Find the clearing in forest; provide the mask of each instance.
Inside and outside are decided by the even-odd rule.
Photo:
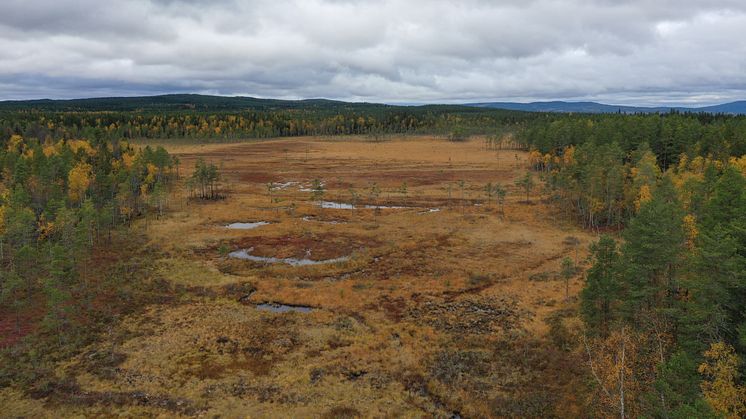
[[[108,374],[75,373],[90,360],[83,355],[66,367],[85,393],[110,394],[146,392],[154,403],[108,405],[122,412],[179,415],[195,414],[264,417],[339,417],[359,415],[380,417],[544,415],[576,378],[563,361],[562,351],[549,341],[549,320],[573,306],[572,299],[581,287],[580,277],[570,280],[568,304],[560,264],[566,256],[583,265],[592,236],[578,230],[540,199],[538,184],[529,196],[515,182],[526,174],[526,154],[515,150],[488,150],[480,139],[463,142],[421,137],[372,142],[356,138],[296,138],[229,144],[190,145],[162,144],[181,160],[181,177],[187,178],[198,159],[219,165],[223,200],[190,200],[185,186],[175,192],[165,216],[138,222],[156,252],[155,272],[179,297],[124,318],[111,337],[90,349],[112,355]],[[504,203],[484,186],[499,184],[508,191]],[[65,406],[72,412],[91,412],[95,403]]]

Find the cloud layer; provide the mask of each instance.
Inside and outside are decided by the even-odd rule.
[[[251,1],[229,0],[3,0],[0,4],[0,99],[55,98],[188,92],[287,98],[327,98],[405,103],[497,100],[592,99],[623,104],[705,104],[746,98],[746,3],[740,1],[654,0],[405,0],[259,0]]]

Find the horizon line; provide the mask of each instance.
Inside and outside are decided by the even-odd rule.
[[[152,98],[170,96],[195,96],[229,98],[242,98],[264,100],[293,101],[297,102],[319,100],[356,104],[373,104],[395,106],[415,106],[444,105],[469,106],[499,103],[504,104],[517,104],[522,105],[555,103],[576,104],[585,103],[624,108],[645,108],[649,109],[664,108],[680,108],[697,109],[746,101],[746,99],[729,100],[724,102],[694,103],[668,102],[670,104],[621,104],[595,99],[562,99],[556,98],[528,99],[524,100],[488,99],[466,101],[457,99],[445,99],[441,101],[381,101],[358,99],[343,99],[323,97],[290,98],[257,96],[242,94],[227,94],[184,92],[171,92],[171,93],[119,95],[110,95],[79,97],[57,98],[46,97],[19,99],[0,99],[0,103],[19,102],[56,101],[71,101],[105,99],[119,99]]]

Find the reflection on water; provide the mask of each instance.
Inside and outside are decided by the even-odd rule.
[[[238,222],[226,225],[225,227],[229,229],[233,229],[246,230],[252,229],[266,225],[271,224],[268,222],[260,221],[258,222]]]
[[[250,249],[239,250],[229,253],[229,257],[245,260],[268,263],[284,263],[293,266],[303,266],[327,264],[342,262],[349,260],[349,256],[323,260],[314,260],[307,258],[300,259],[296,258],[282,258],[268,257],[252,255],[253,248],[248,248]],[[310,256],[310,251],[308,251],[306,256]]]
[[[312,307],[304,306],[297,306],[281,304],[271,303],[262,303],[264,304],[259,304],[255,307],[259,310],[268,311],[275,313],[297,312],[304,313],[312,312],[313,308]]]

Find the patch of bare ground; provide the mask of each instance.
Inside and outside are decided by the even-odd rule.
[[[439,301],[431,298],[419,303],[409,311],[409,315],[416,323],[424,323],[444,332],[456,334],[496,334],[513,330],[519,327],[522,321],[531,317],[531,312],[519,309],[517,303],[513,298],[505,297],[494,299],[477,296],[468,296],[454,301]]]

